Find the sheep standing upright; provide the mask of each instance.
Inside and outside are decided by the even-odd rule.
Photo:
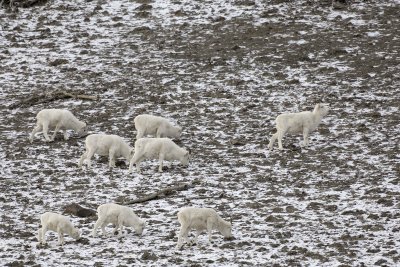
[[[40,218],[42,227],[38,232],[38,239],[40,243],[45,244],[46,242],[45,236],[47,231],[50,230],[58,233],[58,244],[63,246],[64,242],[64,234],[67,234],[76,240],[80,238],[80,234],[79,230],[74,227],[68,218],[62,215],[55,213],[51,212],[47,212],[42,214]]]
[[[146,135],[150,135],[154,136],[158,138],[166,137],[173,138],[179,138],[182,132],[182,128],[178,126],[174,126],[171,122],[166,119],[162,117],[145,114],[143,114],[135,117],[134,121],[136,130],[137,130],[137,134],[136,138],[139,139]]]
[[[101,155],[105,156],[109,156],[109,167],[111,168],[115,167],[115,159],[121,156],[125,158],[128,162],[132,158],[133,150],[122,138],[116,135],[96,134],[92,134],[87,136],[85,141],[86,151],[81,157],[77,166],[81,167],[85,159],[87,160],[87,167],[90,168],[91,166],[91,158],[95,153]]]
[[[207,230],[209,243],[213,242],[211,234],[214,229],[219,231],[224,237],[231,238],[232,234],[231,232],[232,228],[231,223],[224,220],[220,217],[214,209],[208,208],[202,208],[188,207],[180,210],[177,215],[179,221],[181,225],[181,227],[178,238],[178,242],[176,248],[179,249],[183,246],[183,243],[188,241],[188,234],[191,229],[196,229],[196,235],[193,241],[195,243],[197,243],[197,239],[199,235],[203,230]]]
[[[321,122],[323,117],[324,117],[328,114],[329,108],[327,104],[317,104],[312,112],[308,111],[301,112],[297,113],[292,113],[282,114],[278,116],[275,121],[277,131],[271,138],[268,146],[271,151],[277,138],[278,140],[279,149],[283,150],[282,141],[283,136],[287,133],[303,133],[304,142],[301,144],[308,147],[309,141],[309,134],[316,129]]]
[[[141,235],[145,226],[145,222],[140,219],[133,211],[131,208],[124,206],[112,203],[107,203],[109,204],[104,204],[99,206],[97,210],[98,215],[98,219],[95,224],[92,233],[93,237],[97,236],[97,228],[101,227],[103,235],[106,235],[105,227],[111,223],[115,225],[113,232],[112,230],[112,235],[120,228],[119,236],[123,235],[122,234],[123,226],[129,227],[133,227],[138,235]]]
[[[30,142],[32,143],[35,134],[42,131],[45,138],[49,142],[54,140],[55,136],[59,130],[64,130],[64,139],[68,140],[67,130],[73,130],[81,136],[85,134],[87,130],[86,127],[86,123],[78,120],[70,111],[61,109],[43,109],[36,115],[37,121],[37,125],[33,130],[29,138]],[[48,133],[49,127],[55,127],[54,133],[50,139]]]
[[[135,143],[135,151],[133,156],[130,162],[129,169],[129,173],[131,173],[133,164],[136,164],[137,172],[140,172],[140,163],[145,159],[159,159],[159,172],[162,172],[163,164],[163,160],[179,160],[184,166],[188,165],[189,161],[189,151],[176,145],[171,139],[167,138],[140,138]]]

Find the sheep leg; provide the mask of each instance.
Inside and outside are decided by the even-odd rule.
[[[209,243],[212,244],[212,237],[211,235],[213,226],[213,222],[209,219],[207,221],[207,228]]]
[[[44,234],[42,233],[44,233],[43,228],[42,228],[38,230],[38,238],[39,244],[44,244],[45,242],[44,238]]]
[[[37,238],[39,242],[40,245],[42,241],[41,234],[42,236],[42,230],[41,227],[38,231],[38,235]]]
[[[275,142],[278,137],[278,133],[274,133],[276,134],[273,134],[271,138],[268,146],[269,150],[272,150],[273,148],[273,146]]]
[[[61,227],[57,227],[58,239],[58,243],[59,245],[63,245],[64,243],[64,236],[63,231],[59,228]]]
[[[47,227],[43,226],[41,230],[41,240],[42,242],[40,243],[45,244],[46,244],[46,237]]]
[[[87,162],[87,168],[89,169],[91,166],[91,158],[93,157],[94,153],[94,151],[89,150],[87,153],[87,158],[86,156]]]
[[[140,172],[140,162],[142,161],[138,161],[133,158],[132,159],[130,162],[129,169],[129,173],[132,173],[133,164],[136,164],[136,169],[139,174]]]
[[[162,138],[162,133],[164,132],[164,128],[159,127],[157,130],[156,135],[157,138]]]
[[[107,224],[106,222],[103,222],[101,226],[102,233],[105,237],[107,234],[107,233],[105,229],[105,228]]]
[[[103,221],[99,219],[96,221],[96,222],[92,231],[92,236],[95,237],[97,236],[97,228],[103,224]]]
[[[163,166],[164,154],[160,154],[159,157],[159,172],[160,172],[164,171],[162,170]]]
[[[284,135],[284,132],[280,130],[279,129],[277,133],[278,137],[278,142],[279,150],[283,150],[282,140]]]
[[[113,236],[118,229],[119,227],[120,229],[120,230],[118,234],[118,237],[121,237],[122,235],[123,226],[123,222],[121,216],[118,216],[117,221],[111,235]]]
[[[136,138],[137,140],[143,137],[144,136],[144,132],[140,130],[138,130]]]
[[[115,227],[113,231],[113,234],[115,234],[115,233],[118,229],[119,227],[120,229],[118,235],[118,237],[122,237],[123,233],[122,235],[123,231],[123,223],[121,219],[118,219],[117,225]]]
[[[29,139],[32,144],[33,140],[33,139],[35,135],[37,132],[41,132],[42,130],[42,126],[41,124],[37,124],[37,125],[33,130],[29,138]]]
[[[198,237],[201,232],[200,230],[197,230],[195,236],[192,240],[191,243],[193,244],[197,244],[198,240]]]
[[[59,229],[58,234],[58,244],[62,246],[63,244],[64,246],[64,235],[63,234]]]
[[[127,172],[132,173],[133,161],[133,157],[130,161],[129,167],[129,171]]]
[[[61,126],[60,124],[57,124],[53,134],[51,138],[51,141],[54,141],[56,135],[59,130],[60,130]]]
[[[114,150],[109,150],[109,168],[114,168],[116,167],[115,162],[115,154]]]
[[[303,140],[304,138],[303,142],[303,146],[308,146],[309,142],[309,137],[308,139],[309,133],[309,132],[308,128],[303,128]]]
[[[81,157],[78,164],[79,168],[81,168],[83,163],[87,156],[87,152],[85,152]]]
[[[138,173],[140,173],[140,164],[142,160],[142,158],[143,157],[139,156],[138,152],[135,151],[135,153],[130,162],[129,171],[130,174],[132,172],[132,168],[133,164],[136,164],[136,168]]]
[[[138,173],[142,172],[141,171],[140,166],[142,160],[138,160],[136,164],[136,168]]]
[[[64,135],[64,140],[68,140],[69,138],[68,133],[67,135],[67,130],[65,129],[63,133]]]
[[[117,228],[122,228],[122,225],[118,224],[120,223],[117,223],[112,231],[110,235],[113,236],[115,235],[115,232],[119,229]],[[121,229],[118,235],[120,238],[121,234],[122,229]]]
[[[43,128],[43,134],[46,140],[46,141],[50,142],[53,141],[49,138],[48,133],[48,128],[49,124],[48,122],[44,122],[42,126]]]
[[[180,249],[183,245],[183,242],[187,241],[188,237],[189,227],[187,226],[185,227],[182,225],[179,233],[177,247],[176,245],[176,249]]]
[[[123,225],[121,222],[120,227],[120,231],[119,236],[121,237],[123,234]]]

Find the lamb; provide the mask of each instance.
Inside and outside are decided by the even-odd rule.
[[[181,227],[178,238],[178,242],[176,248],[179,249],[183,246],[183,242],[188,240],[188,234],[191,229],[196,229],[196,235],[193,241],[195,243],[197,243],[197,239],[202,230],[207,230],[208,234],[209,243],[211,244],[212,240],[211,233],[214,229],[219,231],[224,237],[228,238],[232,238],[232,232],[231,234],[232,227],[230,223],[222,219],[217,213],[214,209],[208,208],[200,208],[188,207],[180,210],[177,215],[179,221],[181,225]]]
[[[167,137],[172,138],[179,138],[182,131],[182,127],[172,125],[172,123],[166,119],[162,117],[145,114],[143,114],[135,117],[134,121],[137,132],[137,139],[139,139],[146,135],[152,135],[158,138]]]
[[[104,228],[111,223],[115,225],[111,235],[114,235],[116,231],[120,228],[119,236],[123,235],[122,234],[123,226],[128,227],[133,227],[135,231],[139,235],[141,235],[145,226],[145,221],[141,220],[133,211],[131,208],[124,206],[111,203],[101,205],[97,208],[98,218],[97,222],[95,223],[94,228],[92,234],[95,238],[97,235],[97,228],[101,227],[103,235],[108,235]]]
[[[39,243],[44,244],[46,243],[45,237],[46,231],[50,230],[58,233],[58,244],[63,246],[64,242],[64,234],[67,234],[76,240],[80,239],[80,230],[76,229],[67,217],[56,213],[51,212],[47,212],[42,214],[40,218],[42,227],[38,232],[38,237]]]
[[[302,143],[303,146],[309,146],[309,134],[316,129],[321,122],[323,117],[327,115],[330,107],[326,104],[317,104],[314,109],[313,112],[307,111],[296,113],[280,114],[276,119],[276,127],[277,131],[271,138],[268,146],[271,151],[275,142],[277,138],[278,140],[279,149],[282,150],[283,148],[282,143],[282,139],[285,133],[303,133],[304,140]]]
[[[132,158],[133,153],[133,149],[120,137],[116,135],[96,134],[92,134],[87,136],[85,141],[86,151],[81,157],[78,164],[80,169],[85,159],[87,160],[87,167],[90,168],[91,166],[91,160],[92,156],[96,153],[105,156],[109,155],[109,167],[111,168],[115,167],[115,158],[122,156],[128,161]]]
[[[162,172],[163,164],[163,160],[167,160],[169,161],[174,160],[178,160],[185,166],[187,166],[189,162],[189,151],[176,145],[171,139],[167,138],[140,138],[135,143],[135,152],[130,162],[129,173],[131,173],[133,164],[136,164],[137,172],[141,173],[140,172],[140,163],[145,159],[159,159],[159,172]]]
[[[64,140],[68,140],[67,130],[73,130],[78,133],[79,137],[85,135],[87,131],[87,127],[85,122],[79,121],[70,111],[61,109],[43,109],[36,115],[37,121],[37,125],[33,130],[29,138],[30,142],[32,143],[35,134],[42,131],[47,142],[53,141],[58,131],[63,130],[64,132]],[[49,127],[55,127],[54,133],[50,139],[48,133]]]

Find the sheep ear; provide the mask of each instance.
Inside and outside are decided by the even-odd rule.
[[[316,104],[315,109],[318,110],[319,110],[321,106],[318,102],[318,104]]]

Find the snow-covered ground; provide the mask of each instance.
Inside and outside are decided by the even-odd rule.
[[[399,150],[400,118],[400,1],[355,1],[342,9],[333,8],[328,1],[203,0],[69,1],[54,0],[46,5],[10,13],[0,8],[0,141],[0,264],[13,266],[32,265],[55,266],[136,266],[140,265],[185,266],[298,266],[394,266],[400,263],[400,154]],[[35,124],[35,114],[43,108],[66,108],[90,125],[90,133],[119,134],[133,146],[136,134],[132,120],[137,114],[148,113],[167,117],[185,128],[180,145],[191,149],[193,153],[188,169],[175,162],[160,175],[157,161],[142,162],[142,174],[128,174],[127,165],[121,160],[115,170],[109,171],[107,158],[95,157],[92,170],[78,169],[76,164],[84,150],[84,140],[75,138],[65,141],[60,133],[52,144],[44,142],[40,134],[31,145],[27,139]],[[57,246],[56,234],[48,234],[49,246],[39,246],[36,238],[40,214],[47,211],[62,212],[65,205],[75,202],[93,209],[106,202],[125,202],[173,185],[194,182],[194,187],[163,198],[130,206],[148,224],[142,237],[129,230],[124,238],[89,236],[96,218],[70,218],[89,242],[76,242],[67,236],[64,247]],[[183,206],[213,207],[224,218],[233,222],[234,240],[225,240],[215,232],[213,246],[208,246],[206,234],[200,236],[198,245],[175,251],[179,227],[176,212]],[[309,148],[300,148],[301,136],[285,136],[284,151],[268,151],[267,145],[274,130],[274,118],[281,113],[311,110],[317,102],[330,103],[331,111],[317,131],[311,134]],[[8,107],[34,95],[55,90],[65,90],[99,96],[99,101],[63,100],[16,108]]]

